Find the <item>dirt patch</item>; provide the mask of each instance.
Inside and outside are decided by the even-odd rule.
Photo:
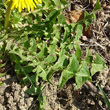
[[[18,84],[16,76],[11,77],[10,75],[7,75],[3,77],[2,76],[3,84],[4,85],[0,86],[0,110],[31,110],[32,103],[34,102],[34,98],[29,96],[26,92],[25,94],[26,87],[22,87],[20,86],[22,85]]]
[[[56,81],[56,78],[53,78],[53,85],[49,84],[46,84],[45,86],[44,93],[46,97],[46,102],[47,102],[45,106],[45,110],[106,110],[105,105],[102,99],[98,98],[89,90],[84,86],[80,90],[76,91],[75,88],[75,84],[74,79],[70,79],[62,89],[59,92],[57,87],[58,85],[58,78]],[[89,93],[91,92],[91,94]]]

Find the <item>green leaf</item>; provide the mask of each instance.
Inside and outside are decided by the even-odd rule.
[[[96,5],[93,11],[93,13],[95,13],[102,8],[101,7],[99,0],[97,0]]]
[[[34,58],[30,55],[26,56],[28,55],[24,55],[24,51],[21,49],[17,49],[19,50],[13,50],[9,51],[10,56],[16,55],[19,57],[19,60],[21,57],[22,61],[30,61]],[[15,63],[16,60],[13,59]],[[13,54],[14,55],[12,55],[12,54]]]
[[[43,45],[41,50],[36,56],[36,57],[41,59],[47,56],[47,47],[46,42],[43,42]]]
[[[10,18],[11,20],[10,19],[12,26],[13,26],[17,28],[19,24],[20,26],[22,18],[18,11],[14,11],[12,14],[12,17]]]
[[[40,105],[39,106],[39,110],[44,110],[44,109],[46,102],[45,103],[46,97],[41,95],[40,95],[39,94],[38,99]]]
[[[77,89],[75,90],[77,90],[82,87],[85,82],[89,79],[91,78],[86,77],[82,77],[78,76],[74,78],[76,79],[75,80],[77,84],[75,88]]]
[[[2,29],[3,25],[0,23],[0,32]]]
[[[75,75],[75,79],[77,84],[76,89],[79,89],[86,81],[91,79],[90,74],[87,63],[86,61],[83,61],[81,65],[81,67],[79,71],[79,73],[78,71]]]
[[[90,26],[92,22],[93,16],[93,14],[89,14],[86,10],[84,13],[85,18],[84,21],[86,28],[85,26],[85,31],[87,31]]]
[[[19,60],[18,60],[16,55],[13,55],[13,59],[16,60],[15,71],[17,75],[23,74],[23,75],[27,77],[29,82],[30,82],[33,87],[34,87],[34,84],[31,79],[28,73],[31,72],[29,71],[33,71],[31,70],[32,68],[33,67],[29,67],[28,72],[27,69],[26,71],[27,65],[25,69],[25,67],[23,68],[20,64]]]
[[[46,102],[46,98],[47,97],[43,96],[42,92],[43,90],[42,89],[38,91],[40,92],[37,99],[39,102],[39,110],[44,110],[44,107],[46,103],[45,100]]]
[[[67,68],[67,70],[72,72],[75,73],[77,72],[79,65],[79,63],[75,55],[74,53],[70,59],[70,62]]]
[[[64,34],[64,38],[63,42],[64,42],[68,39],[71,32],[70,26],[66,26],[65,28],[64,26],[65,31]]]
[[[60,0],[63,5],[66,5],[68,2],[65,0]]]
[[[0,2],[1,5],[2,1],[2,0]]]
[[[41,66],[39,64],[38,68],[42,71],[39,73],[39,75],[43,80],[47,81],[47,73],[45,69]]]
[[[104,99],[106,106],[107,104],[108,110],[110,110],[110,102],[102,89],[98,83],[98,87],[101,92]]]
[[[4,64],[0,64],[0,68],[4,67],[6,64],[7,63],[2,63]]]
[[[92,54],[88,48],[86,50],[86,54],[85,61],[89,63],[92,63],[93,59],[93,58]]]
[[[43,1],[45,5],[45,8],[49,8],[53,6],[52,2],[49,0],[45,0]]]
[[[2,86],[3,83],[0,82],[0,86]]]
[[[69,79],[73,77],[74,73],[70,71],[66,70],[64,70],[61,74],[60,81],[59,79],[59,84],[58,88],[61,89],[61,88]]]
[[[35,74],[33,75],[29,78],[33,81],[32,82],[36,84],[37,81],[38,83],[38,74],[37,73],[33,73]]]
[[[71,58],[70,57],[70,62],[67,68],[66,67],[66,71],[65,69],[61,74],[61,76],[59,82],[59,89],[71,78],[73,77],[73,74],[74,76],[77,71],[79,66],[79,63],[75,55],[73,54]]]
[[[11,50],[12,42],[8,41],[10,42],[7,42],[5,49],[7,51]]]
[[[76,44],[73,46],[75,46],[75,50],[76,50],[75,54],[78,60],[80,61],[82,54],[80,46],[78,43],[74,43]]]
[[[31,38],[30,43],[29,51],[30,53],[35,52],[36,52],[37,48],[36,40],[33,38]]]
[[[76,41],[80,41],[79,40],[82,34],[83,26],[81,23],[78,23],[75,31],[76,32],[75,39]]]
[[[99,54],[96,54],[96,58],[94,62],[92,63],[91,68],[91,74],[93,75],[97,72],[104,70],[104,69],[106,66],[104,59],[99,56]]]
[[[23,43],[23,47],[27,49],[30,47],[30,43],[28,38],[26,36],[25,38],[25,42]]]
[[[32,72],[33,67],[31,66],[25,65],[27,66],[22,66],[22,67],[26,73],[28,73]]]
[[[6,72],[4,73],[0,73],[0,77],[4,76],[5,74],[6,76]]]
[[[80,68],[79,72],[76,73],[76,76],[85,77],[90,77],[90,74],[87,63],[86,61],[83,61],[81,66],[81,70]]]
[[[71,30],[75,32],[77,25],[77,23],[72,23],[69,25],[73,28]]]
[[[50,83],[50,79],[51,79],[53,74],[54,74],[55,71],[58,71],[53,67],[55,66],[51,67],[48,69],[47,75],[47,79]]]
[[[43,60],[48,63],[52,63],[55,62],[57,57],[56,56],[56,52],[55,54],[56,48],[56,43],[52,44],[54,45],[50,45],[49,50],[49,55],[47,56],[48,57]]]
[[[85,10],[84,13],[84,17],[86,18],[91,15]],[[88,17],[88,19],[89,19],[89,18]]]
[[[8,34],[4,35],[6,34],[1,34],[0,37],[0,42],[5,41],[6,41],[9,36]]]
[[[92,66],[91,71],[92,76],[97,72],[104,70],[105,66],[104,68],[103,64],[98,64],[92,63],[91,68]]]
[[[47,17],[45,21],[45,22],[54,24],[56,19],[60,13],[60,11],[58,10],[53,10]]]
[[[59,58],[57,62],[55,63],[54,67],[57,68],[62,68],[63,65],[66,58],[65,53],[66,53],[65,48],[62,48],[59,54]]]
[[[102,64],[105,65],[105,62],[103,58],[99,56],[101,55],[97,54],[96,53],[96,58],[94,62],[94,63],[98,64]]]
[[[42,84],[38,87],[36,87],[32,86],[32,87],[27,89],[26,92],[29,94],[34,96],[35,95],[39,96],[37,98],[37,99],[39,102],[39,110],[44,110],[44,105],[47,103],[45,101],[46,97],[42,95],[43,88],[44,88]]]
[[[55,4],[56,6],[60,6],[61,4],[60,0],[52,0]]]
[[[40,87],[38,87],[32,86],[32,87],[27,89],[25,92],[31,95],[38,95]]]
[[[30,85],[31,84],[29,80],[28,81],[28,77],[23,75],[22,73],[21,76],[22,77],[24,78],[20,79],[20,84],[23,85],[21,84],[26,85]],[[18,75],[18,77],[19,77],[19,76]],[[30,77],[30,79],[31,79],[31,78]],[[34,82],[34,81],[33,80],[33,82]]]
[[[15,71],[18,75],[22,74],[25,70],[26,74],[27,74],[33,71],[32,70],[33,67],[31,66],[25,65],[27,66],[22,66],[22,70],[21,67],[21,65],[17,64],[15,66]]]
[[[60,26],[54,25],[53,28],[53,34],[52,32],[53,36],[53,40],[54,42],[58,42],[61,38],[60,35],[61,37],[61,31],[60,33],[61,27]]]
[[[42,62],[39,62],[35,63],[35,67],[32,71],[37,74],[35,75],[36,79],[35,80],[39,79],[38,78],[38,76],[42,78],[43,80],[47,81],[47,70],[46,69],[47,67],[44,62],[40,61]],[[34,64],[30,64],[33,65],[34,67]],[[37,66],[37,67],[36,68],[36,66]]]
[[[61,24],[65,24],[66,22],[66,17],[65,19],[64,15],[60,14],[58,17],[58,23]]]

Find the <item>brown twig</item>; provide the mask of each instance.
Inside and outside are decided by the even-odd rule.
[[[93,93],[101,95],[101,93],[92,83],[87,80],[85,83],[85,87],[88,89],[90,89]]]

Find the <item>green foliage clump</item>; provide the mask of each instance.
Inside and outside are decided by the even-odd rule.
[[[103,59],[97,54],[96,54],[94,59],[92,53],[87,49],[85,58],[82,58],[82,52],[79,41],[82,34],[83,26],[84,21],[86,25],[86,29],[91,24],[92,20],[96,18],[95,15],[96,11],[100,9],[99,1],[97,1],[96,6],[93,11],[93,12],[89,14],[89,13],[85,11],[85,18],[77,23],[67,24],[64,15],[62,14],[64,10],[68,5],[67,1],[65,0],[44,0],[42,4],[42,7],[36,7],[39,9],[37,9],[31,13],[24,12],[20,15],[15,9],[14,11],[11,15],[10,21],[10,25],[7,30],[3,29],[3,22],[4,21],[0,20],[0,31],[1,29],[0,36],[0,49],[1,55],[4,55],[9,56],[11,63],[14,68],[17,77],[21,76],[21,82],[19,83],[29,85],[29,87],[26,92],[27,92],[32,95],[38,95],[38,100],[40,104],[40,108],[38,109],[42,110],[45,103],[44,102],[45,97],[42,96],[42,91],[44,87],[43,84],[46,80],[47,81],[52,84],[51,79],[52,77],[55,72],[59,71],[61,72],[61,76],[59,80],[59,84],[58,88],[61,89],[63,86],[70,78],[75,77],[76,85],[77,83],[76,89],[78,89],[82,87],[82,86],[87,80],[92,81],[92,77],[95,73],[104,69],[105,67],[105,63]],[[38,86],[36,83],[40,81],[41,82]],[[4,17],[1,12],[0,16]]]

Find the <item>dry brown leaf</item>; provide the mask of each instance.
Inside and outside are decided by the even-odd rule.
[[[84,12],[83,11],[75,10],[73,11],[72,11],[68,14],[67,14],[66,18],[66,22],[67,24],[74,23],[78,22],[79,21],[84,19]],[[85,29],[85,23],[83,23],[83,35],[88,37],[90,33],[90,29],[92,28],[89,27],[86,32]]]

